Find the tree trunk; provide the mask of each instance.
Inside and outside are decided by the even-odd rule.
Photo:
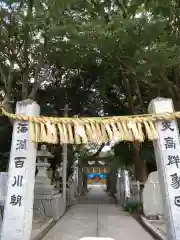
[[[136,142],[132,145],[134,145],[134,149],[135,155],[133,159],[134,161],[135,167],[135,171],[136,179],[143,182],[147,179],[147,170],[145,162],[143,160],[140,155],[140,143]],[[128,104],[130,112],[134,115],[136,112],[134,108],[134,103],[133,103],[131,87],[128,79],[124,75],[124,85],[126,89],[127,93]]]
[[[12,113],[12,105],[11,100],[9,95],[7,95],[9,94],[5,95],[3,103],[3,105],[8,112]]]
[[[134,158],[135,170],[135,174],[136,180],[140,181],[141,182],[145,182],[147,179],[147,168],[146,164],[143,160],[140,155],[140,144],[138,143],[134,143],[134,150],[135,154]]]
[[[13,111],[13,108],[12,103],[10,99],[10,96],[8,95],[7,94],[4,98],[3,105],[7,112],[8,111],[10,113],[14,112]],[[13,126],[14,121],[12,119],[8,118],[8,119]]]

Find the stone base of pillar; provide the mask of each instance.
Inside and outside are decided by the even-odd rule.
[[[36,218],[43,217],[41,218],[49,217],[53,218],[55,221],[59,220],[62,215],[64,214],[65,210],[65,205],[62,196],[62,194],[41,195],[41,194],[39,195],[35,195],[34,200],[34,218]]]

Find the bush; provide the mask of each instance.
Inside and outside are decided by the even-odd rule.
[[[142,204],[139,202],[129,202],[129,204],[128,202],[124,208],[125,211],[132,213],[137,212],[138,213],[142,213]]]

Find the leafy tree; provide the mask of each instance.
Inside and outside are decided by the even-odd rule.
[[[180,87],[179,78],[179,26],[179,1],[158,1],[126,0],[122,1],[116,0],[97,1],[93,0],[84,1],[78,0],[55,1],[27,0],[22,1],[8,0],[1,1],[0,18],[1,23],[0,40],[0,89],[5,92],[5,104],[8,109],[13,110],[15,101],[27,98],[36,99],[40,105],[43,114],[48,115],[62,116],[64,105],[68,103],[70,109],[69,115],[87,116],[108,115],[121,115],[146,113],[150,100],[156,97],[172,97],[177,109],[179,105],[179,91]],[[137,143],[133,145],[121,143],[119,149],[128,148],[132,154],[138,179],[145,179],[146,170],[143,159],[149,159],[150,147],[149,143],[142,146]],[[122,151],[120,156],[126,160],[126,152]]]

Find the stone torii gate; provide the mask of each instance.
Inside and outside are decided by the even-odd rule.
[[[17,115],[9,114],[2,107],[2,114],[16,120],[14,124],[9,169],[8,190],[5,205],[4,218],[1,235],[1,240],[29,240],[32,226],[34,184],[36,152],[36,142],[41,142],[58,143],[57,128],[62,143],[81,143],[81,137],[85,145],[90,141],[100,142],[108,139],[108,141],[118,139],[132,141],[136,140],[142,142],[145,138],[141,127],[144,126],[149,139],[154,141],[154,147],[160,179],[161,192],[166,200],[166,208],[168,223],[168,240],[180,240],[180,199],[179,188],[175,187],[174,176],[180,177],[180,172],[179,168],[180,160],[180,144],[179,133],[175,117],[180,117],[180,113],[173,113],[174,111],[172,100],[164,98],[156,98],[150,103],[149,112],[154,115],[145,116],[129,116],[108,118],[87,120],[89,119],[60,120],[49,118],[31,118],[34,116],[38,116],[40,112],[39,106],[31,100],[27,100],[17,103],[16,110]],[[75,139],[73,138],[72,129],[72,125],[75,130]],[[155,128],[153,123],[155,121]]]

